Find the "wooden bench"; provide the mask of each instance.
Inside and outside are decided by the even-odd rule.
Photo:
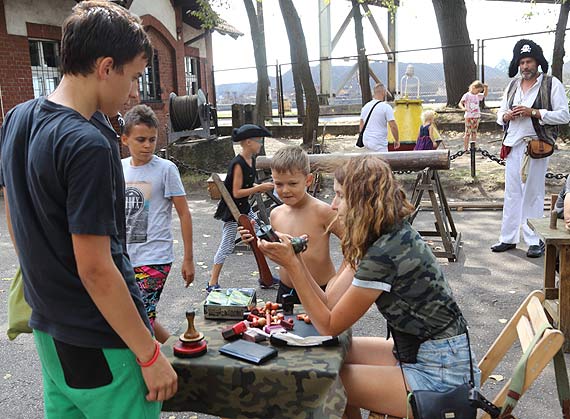
[[[546,323],[550,324],[542,304],[545,298],[544,293],[538,290],[530,293],[508,322],[502,331],[481,360],[478,365],[481,370],[481,386],[484,394],[484,384],[518,338],[523,352],[528,348],[536,333]],[[528,389],[562,346],[564,341],[564,336],[559,330],[547,329],[537,343],[530,355],[526,366],[525,379],[521,395]],[[509,378],[493,400],[496,406],[502,406],[511,382]],[[369,417],[375,419],[399,419],[389,416],[371,412]],[[489,415],[479,410],[479,419],[490,419]]]

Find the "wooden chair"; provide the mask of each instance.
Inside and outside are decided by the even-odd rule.
[[[484,384],[498,364],[502,360],[517,338],[520,342],[523,353],[528,348],[536,333],[544,323],[550,324],[542,304],[545,298],[543,291],[536,290],[529,295],[511,318],[479,363],[479,367],[482,373],[481,378],[481,385],[484,389]],[[564,336],[559,330],[547,329],[532,351],[528,359],[525,374],[525,380],[521,394],[523,395],[553,358],[564,343]],[[511,380],[509,378],[492,402],[497,406],[502,406],[509,388]],[[480,415],[480,419],[490,419],[488,414]]]
[[[527,349],[541,326],[546,323],[550,324],[542,305],[545,298],[542,291],[537,290],[530,293],[508,322],[502,331],[481,360],[478,365],[481,370],[481,386],[484,393],[484,384],[518,337],[523,353]],[[528,359],[525,374],[525,380],[521,394],[521,397],[532,384],[562,346],[565,339],[561,331],[553,329],[547,329],[534,348]],[[497,406],[502,407],[511,382],[510,378],[504,385],[492,402]],[[398,419],[390,416],[372,412],[369,417],[375,419]],[[489,415],[479,410],[479,419],[490,419]]]

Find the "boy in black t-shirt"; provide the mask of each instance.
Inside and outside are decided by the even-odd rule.
[[[160,352],[160,345],[153,339],[128,256],[124,249],[124,213],[117,208],[124,207],[121,163],[116,145],[102,134],[108,127],[98,110],[108,115],[116,114],[129,98],[137,98],[137,79],[143,72],[152,53],[150,42],[139,19],[121,7],[106,1],[84,1],[74,7],[71,16],[64,22],[61,49],[62,80],[56,90],[47,98],[39,98],[17,106],[6,117],[2,131],[1,144],[0,184],[4,187],[9,225],[22,268],[25,296],[32,309],[30,322],[42,366],[46,417],[160,417],[161,402],[176,392],[177,377],[166,358]]]
[[[260,151],[262,144],[262,137],[268,137],[272,134],[264,127],[251,124],[246,124],[232,131],[232,141],[239,143],[242,148],[241,152],[233,158],[228,167],[227,175],[224,183],[233,200],[241,214],[246,214],[253,220],[254,214],[247,199],[255,193],[266,192],[273,189],[273,183],[269,182],[254,184],[256,172],[254,156]],[[218,205],[214,218],[224,221],[222,235],[218,249],[215,255],[210,279],[206,288],[207,292],[220,288],[219,277],[226,257],[232,253],[235,247],[235,240],[238,228],[238,224],[222,198]]]

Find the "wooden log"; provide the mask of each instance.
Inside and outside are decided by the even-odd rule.
[[[351,153],[309,154],[311,171],[317,171],[332,172],[339,166],[343,164],[351,158],[366,155],[378,156],[386,160],[394,171],[403,170],[421,170],[428,168],[439,170],[448,170],[450,167],[450,154],[449,150],[429,150],[427,151],[411,151],[389,152]],[[270,169],[271,157],[263,156],[259,156],[256,160],[256,169]]]

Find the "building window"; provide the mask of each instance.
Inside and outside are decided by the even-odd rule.
[[[144,75],[139,78],[139,90],[141,101],[161,101],[160,77],[159,72],[159,64],[158,53],[155,49],[152,59],[145,69]]]
[[[54,41],[36,40],[30,40],[29,43],[31,66],[34,95],[35,98],[48,95],[52,93],[58,85],[61,79],[61,75],[59,69],[59,43]]]
[[[191,94],[196,95],[199,88],[199,81],[200,77],[199,70],[199,59],[195,57],[185,57],[185,72],[186,88],[187,94]]]

